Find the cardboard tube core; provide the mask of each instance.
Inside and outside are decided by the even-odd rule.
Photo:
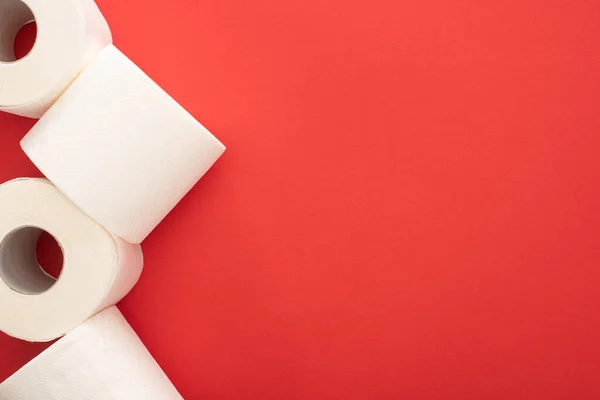
[[[14,43],[17,35],[21,28],[27,24],[35,21],[34,15],[30,8],[21,0],[0,0],[0,63],[11,63],[17,61],[14,49]]]
[[[0,276],[11,289],[19,293],[31,295],[43,293],[51,288],[57,281],[57,279],[49,275],[42,267],[37,259],[36,248],[39,237],[45,231],[39,228],[31,226],[18,227],[12,231],[5,237],[0,246]]]

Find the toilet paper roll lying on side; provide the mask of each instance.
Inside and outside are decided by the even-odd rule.
[[[143,264],[141,248],[115,237],[79,209],[46,179],[18,179],[0,185],[0,330],[14,337],[30,341],[50,341],[65,334],[101,310],[114,304],[127,294],[139,278]],[[63,252],[63,267],[58,279],[49,276],[39,265],[36,255],[37,240],[44,230],[55,238]]]
[[[108,25],[93,0],[0,0],[0,110],[27,117],[38,118],[53,104],[58,97],[86,66],[112,39]],[[29,54],[17,61],[14,52],[14,42],[17,34],[21,27],[33,21],[37,24],[37,35],[35,43]]]
[[[160,222],[224,152],[225,148],[216,138],[114,46],[109,45],[89,65],[21,142],[23,150],[45,175],[78,206],[112,233],[132,243],[140,243]]]
[[[111,307],[98,314],[59,340],[22,368],[0,385],[0,400],[173,400],[182,398],[117,308]]]

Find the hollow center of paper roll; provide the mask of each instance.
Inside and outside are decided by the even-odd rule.
[[[35,37],[31,41],[32,45],[26,44],[30,39],[25,40],[25,46],[31,48],[25,53],[21,51],[18,58],[15,52],[15,41],[20,30],[26,25],[36,21],[33,13],[29,7],[21,0],[0,0],[0,63],[9,63],[14,62],[28,54],[35,41]],[[26,29],[25,35],[32,35],[28,31],[32,29]],[[35,35],[35,31],[32,32]]]
[[[47,274],[57,279],[62,271],[63,261],[63,256],[62,249],[56,239],[48,233],[44,231],[40,236],[36,248],[36,252],[38,263]]]
[[[16,37],[14,44],[14,49],[15,57],[17,61],[27,56],[31,51],[35,43],[37,35],[37,26],[35,22],[31,22],[22,27],[19,31]]]
[[[36,227],[20,227],[9,233],[4,239],[0,247],[0,276],[7,285],[13,290],[19,293],[28,295],[39,294],[48,290],[57,282],[57,278],[53,277],[43,269],[38,260],[37,253],[38,240],[45,231]]]

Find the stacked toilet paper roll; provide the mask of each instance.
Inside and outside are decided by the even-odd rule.
[[[23,116],[41,118],[21,142],[22,149],[48,179],[20,179],[0,185],[0,330],[14,337],[30,341],[46,341],[62,338],[0,386],[0,400],[77,399],[180,399],[179,395],[114,305],[129,292],[139,278],[142,267],[142,253],[139,245],[219,158],[226,149],[212,134],[129,59],[113,45],[108,25],[93,0],[0,0],[0,110]],[[44,230],[55,238],[63,251],[64,264],[59,279],[51,277],[40,267],[35,254],[37,240]],[[19,28],[34,20],[37,24],[37,37],[31,53],[16,61],[12,45]]]
[[[112,42],[111,32],[104,18],[93,0],[0,0],[0,110],[27,117],[38,118],[48,109],[86,66],[105,46]],[[37,36],[32,50],[20,60],[16,60],[13,44],[16,36],[21,27],[35,21],[37,28]]]
[[[114,234],[132,243],[140,243],[161,221],[217,160],[226,149],[213,135],[121,52],[110,44],[97,56],[23,139],[21,145],[26,154],[44,174],[81,209]]]
[[[92,318],[55,343],[12,376],[0,386],[0,400],[80,400],[84,399],[113,400],[174,400],[182,398],[116,307],[110,307]]]
[[[140,246],[128,243],[110,233],[79,209],[46,179],[18,179],[0,185],[0,330],[14,337],[30,341],[50,341],[67,333],[101,310],[116,303],[126,295],[137,281],[142,270],[143,260]],[[59,244],[63,253],[63,267],[58,279],[53,278],[42,269],[37,260],[36,246],[39,235],[45,231],[52,235]]]

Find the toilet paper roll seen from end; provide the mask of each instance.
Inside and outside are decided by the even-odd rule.
[[[96,313],[116,303],[127,294],[137,281],[142,270],[143,258],[140,246],[128,243],[112,235],[78,208],[46,179],[18,179],[0,185],[0,330],[11,336],[29,341],[50,341],[67,333]],[[53,236],[60,246],[63,253],[63,267],[58,279],[53,278],[42,269],[37,260],[36,246],[39,236],[44,231]]]
[[[114,46],[108,45],[91,63],[21,141],[22,148],[35,165],[73,202],[112,233],[132,243],[139,243],[151,232],[224,152],[225,148],[215,137]]]
[[[0,385],[0,400],[180,400],[181,396],[116,307],[110,307],[93,317],[59,340],[31,361]]]
[[[112,42],[111,32],[102,14],[93,0],[0,0],[0,110],[27,117],[38,118],[53,104],[60,95],[94,57],[107,45]],[[34,21],[37,26],[37,35],[32,50],[24,57],[16,61],[14,50],[14,41],[19,30],[25,25]]]

